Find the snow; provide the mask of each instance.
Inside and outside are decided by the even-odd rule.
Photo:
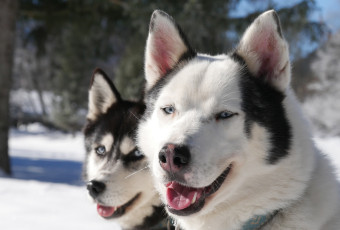
[[[83,137],[80,133],[74,136],[71,134],[65,134],[61,132],[51,132],[40,124],[35,123],[27,126],[22,126],[18,129],[14,129],[10,132],[14,138],[10,138],[9,142],[11,154],[11,156],[20,157],[27,157],[37,159],[48,159],[63,160],[65,159],[75,161],[82,161],[84,158],[84,153],[85,151],[83,143]]]
[[[10,179],[0,174],[0,228],[7,230],[44,230],[47,228],[51,230],[63,229],[68,230],[76,229],[89,230],[97,229],[104,230],[120,230],[119,226],[113,222],[102,219],[96,212],[96,206],[88,197],[86,189],[81,177],[82,162],[84,158],[85,153],[82,134],[78,133],[74,135],[65,134],[60,132],[50,131],[38,124],[34,124],[26,127],[21,127],[18,129],[12,129],[10,133],[10,153],[12,164],[13,175]],[[330,138],[315,138],[315,141],[321,150],[331,159],[338,169],[337,174],[340,180],[340,156],[338,152],[340,148],[340,137],[334,137]]]
[[[110,221],[106,221],[99,217],[94,206],[87,197],[86,192],[84,187],[66,185],[60,184],[39,182],[37,181],[10,179],[0,178],[0,217],[0,223],[1,229],[8,230],[43,230],[47,229],[52,230],[58,230],[62,229],[69,230],[74,229],[91,230],[95,229],[108,230],[116,230],[120,229],[117,225]]]
[[[46,230],[74,229],[91,230],[95,229],[108,230],[120,230],[120,227],[112,221],[105,220],[98,215],[96,211],[96,206],[88,196],[84,183],[81,176],[82,164],[85,153],[82,134],[71,135],[49,130],[38,124],[34,124],[26,127],[11,130],[9,144],[13,175],[10,178],[0,174],[0,228],[6,230]]]

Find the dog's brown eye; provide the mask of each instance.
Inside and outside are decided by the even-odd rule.
[[[228,111],[223,111],[215,115],[216,120],[227,119],[233,116],[234,114],[235,116],[235,113]]]
[[[100,156],[104,156],[106,154],[106,150],[105,146],[100,146],[95,149],[96,153]]]
[[[172,106],[168,106],[161,108],[164,112],[166,114],[173,114],[175,112],[175,108]]]

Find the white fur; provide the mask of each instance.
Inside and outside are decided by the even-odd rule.
[[[99,172],[100,172],[98,169],[104,166],[105,161],[100,161],[100,159],[96,154],[95,152],[97,147],[102,146],[104,146],[107,152],[111,151],[114,141],[114,137],[110,133],[106,133],[108,134],[105,134],[99,142],[100,143],[92,143],[92,150],[89,154],[89,158],[87,162],[87,174],[92,178],[96,177]]]
[[[149,117],[140,123],[138,134],[138,146],[148,156],[157,189],[161,196],[162,201],[166,203],[165,171],[160,167],[158,156],[160,150],[166,143],[185,144],[189,146],[191,154],[191,161],[184,175],[187,185],[191,187],[204,187],[212,183],[231,162],[233,164],[230,174],[217,192],[206,199],[203,209],[196,213],[185,217],[170,214],[184,230],[214,230],[239,229],[244,223],[255,215],[263,215],[279,210],[279,214],[263,229],[335,230],[339,229],[340,205],[338,184],[328,161],[315,147],[311,139],[308,127],[293,93],[288,85],[290,80],[290,69],[286,43],[275,34],[279,45],[278,49],[282,52],[273,70],[275,76],[268,83],[287,94],[283,105],[292,130],[292,141],[288,155],[272,165],[265,161],[271,144],[267,129],[256,123],[251,128],[251,138],[247,137],[244,131],[245,115],[241,108],[241,94],[239,84],[241,66],[226,55],[217,56],[199,55],[178,71],[162,89],[155,100],[154,109]],[[245,34],[238,51],[245,60],[251,71],[255,76],[259,66],[256,54],[249,50],[247,45],[262,26],[268,26],[274,31],[275,22],[270,11],[260,16]],[[238,114],[228,120],[216,121],[213,117],[224,109]],[[165,115],[160,108],[170,105],[175,108],[175,114]]]

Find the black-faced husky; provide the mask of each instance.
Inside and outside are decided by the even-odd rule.
[[[147,162],[144,156],[137,148],[134,141],[135,133],[139,119],[144,111],[145,107],[143,103],[123,100],[111,81],[102,70],[97,69],[94,73],[89,91],[89,105],[87,118],[87,122],[84,129],[86,153],[86,159],[84,163],[84,177],[87,182],[87,188],[90,195],[97,204],[97,210],[99,215],[107,219],[113,219],[124,229],[146,230],[155,229],[166,229],[166,214],[152,183],[151,175],[147,166]]]
[[[151,19],[145,54],[146,98],[147,108],[143,119],[140,123],[137,136],[139,148],[148,156],[157,188],[169,214],[176,219],[179,225],[186,230],[206,230],[257,229],[340,230],[339,189],[337,181],[329,162],[315,147],[311,139],[308,127],[290,87],[291,73],[288,46],[283,36],[278,16],[275,11],[268,11],[262,14],[248,27],[236,49],[229,54],[213,56],[196,53],[191,47],[183,32],[170,16],[161,11],[155,11]]]

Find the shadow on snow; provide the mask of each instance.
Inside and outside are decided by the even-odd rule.
[[[35,159],[19,157],[11,157],[11,161],[12,173],[11,178],[17,179],[28,180],[36,180],[44,182],[61,183],[72,185],[77,185],[79,186],[84,184],[82,177],[82,163],[77,161],[57,160],[39,159]]]

